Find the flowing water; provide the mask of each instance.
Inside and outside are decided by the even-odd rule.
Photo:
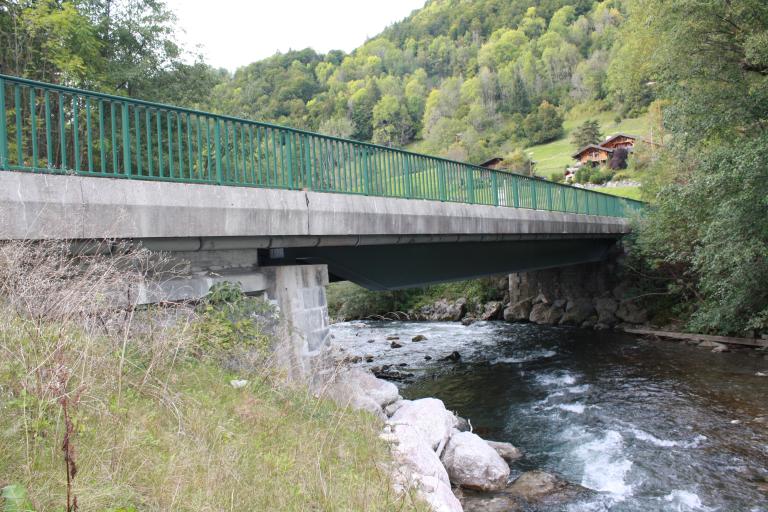
[[[454,323],[351,322],[334,325],[333,336],[350,354],[375,357],[368,367],[387,365],[412,374],[411,382],[400,384],[402,396],[412,399],[431,396],[442,399],[448,408],[471,421],[475,431],[484,438],[511,442],[525,451],[526,457],[512,466],[513,477],[523,471],[540,468],[599,492],[587,501],[537,510],[608,511],[768,511],[768,375],[768,360],[758,351],[717,354],[682,343],[644,340],[622,334],[499,322],[479,322],[467,327]],[[462,354],[459,362],[439,360],[455,350]],[[391,336],[397,336],[402,348],[391,348]],[[411,342],[418,333],[427,337],[425,341]]]

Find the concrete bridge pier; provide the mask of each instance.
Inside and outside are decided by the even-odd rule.
[[[315,380],[321,378],[324,371],[324,354],[330,343],[330,324],[327,306],[325,287],[328,283],[328,270],[326,265],[291,265],[285,266],[261,267],[261,271],[266,279],[267,287],[265,291],[268,298],[276,301],[280,311],[280,333],[274,355],[278,366],[286,372],[286,377],[292,380]]]

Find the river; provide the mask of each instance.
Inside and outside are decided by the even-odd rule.
[[[334,339],[351,354],[374,357],[367,367],[387,365],[414,375],[400,385],[404,398],[438,397],[448,408],[471,421],[475,431],[484,438],[510,442],[524,450],[526,457],[512,465],[513,477],[525,470],[542,469],[599,492],[583,502],[535,510],[602,511],[768,511],[768,375],[768,361],[757,351],[716,354],[684,343],[649,341],[618,333],[498,322],[479,322],[466,327],[458,323],[350,322],[333,325]],[[461,353],[460,362],[440,360],[454,351]],[[427,340],[412,342],[415,335],[424,335]],[[392,349],[392,340],[403,346]]]

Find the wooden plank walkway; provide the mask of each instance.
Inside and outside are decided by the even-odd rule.
[[[699,334],[682,333],[667,331],[659,331],[647,329],[633,328],[627,328],[623,330],[630,334],[650,335],[659,337],[683,340],[704,341],[709,341],[728,344],[733,344],[757,347],[768,347],[768,340],[753,338],[742,338],[722,336]]]

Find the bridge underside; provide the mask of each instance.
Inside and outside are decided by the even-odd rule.
[[[352,247],[339,246],[333,247],[291,248],[279,251],[283,257],[275,257],[275,251],[262,260],[267,264],[297,264],[306,263],[327,265],[332,280],[348,280],[372,290],[388,290],[415,287],[441,282],[467,279],[491,275],[559,267],[602,260],[615,240],[608,238],[591,239],[527,240],[492,242],[461,242],[446,244],[371,245]]]
[[[262,267],[304,264],[325,264],[333,278],[350,280],[372,289],[394,289],[495,274],[547,268],[599,261],[613,242],[631,229],[627,218],[565,213],[552,211],[421,200],[285,190],[9,172],[0,172],[0,240],[136,240],[150,249],[171,252],[181,261],[189,261],[189,275],[200,281],[199,291],[204,293],[209,283],[226,274],[249,282],[254,290],[266,285],[260,275]]]

